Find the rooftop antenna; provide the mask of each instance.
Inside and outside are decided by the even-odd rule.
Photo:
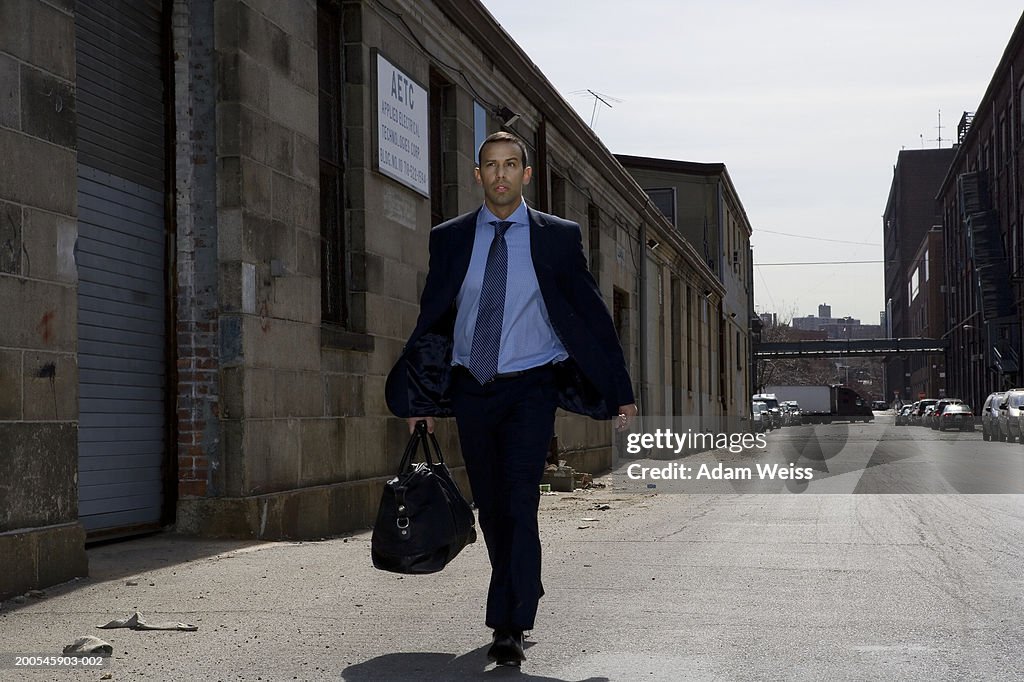
[[[573,92],[569,94],[581,95],[594,98],[594,101],[590,123],[590,127],[593,128],[596,121],[598,108],[598,103],[603,104],[609,108],[613,108],[611,102],[622,103],[622,100],[603,93],[599,93],[590,89],[586,89]]]
[[[938,137],[934,140],[929,140],[938,142],[938,147],[941,148],[943,140],[941,133],[943,127],[941,123],[941,108],[938,111],[938,124],[937,128],[938,132]]]

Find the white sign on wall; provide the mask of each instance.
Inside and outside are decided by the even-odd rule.
[[[429,103],[427,90],[414,81],[378,53],[377,58],[377,169],[383,174],[392,178],[426,196],[430,197],[429,176],[429,138],[428,117]]]

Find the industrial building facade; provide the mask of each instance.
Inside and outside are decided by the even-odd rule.
[[[648,251],[649,270],[657,273],[659,297],[663,301],[658,315],[646,318],[658,343],[648,346],[651,364],[670,359],[671,365],[661,365],[661,380],[647,402],[658,414],[695,415],[703,428],[704,405],[715,394],[687,388],[702,385],[702,374],[721,382],[719,390],[723,421],[720,426],[717,407],[713,407],[707,427],[738,429],[748,412],[749,397],[754,394],[750,324],[753,308],[753,259],[750,247],[752,227],[725,164],[689,162],[618,154],[617,158],[651,198],[679,234],[722,282],[726,292],[711,317],[720,321],[718,336],[705,343],[684,330],[703,329],[684,315],[706,315],[708,290],[696,291],[671,268],[671,259],[661,259],[657,244]],[[683,376],[683,371],[697,371],[698,377]],[[721,362],[720,372],[713,370]]]
[[[946,281],[946,329],[943,334],[949,341],[947,368],[947,393],[979,406],[990,392],[1021,386],[1021,302],[1024,292],[1024,209],[1021,202],[1024,162],[1024,17],[1019,21],[975,113],[965,113],[959,124],[957,150],[938,193],[943,227]]]
[[[900,150],[893,172],[893,178],[883,217],[885,306],[886,327],[880,335],[890,338],[928,337],[939,338],[945,333],[945,285],[944,262],[934,260],[942,257],[941,211],[937,198],[938,191],[956,153],[956,148]],[[886,357],[886,399],[916,400],[920,397],[935,397],[945,388],[944,357],[937,355],[906,355]]]
[[[643,412],[698,409],[709,430],[746,413],[748,290],[731,295],[733,279],[749,284],[749,267],[734,268],[730,249],[749,259],[749,227],[740,207],[727,245],[717,244],[717,267],[687,242],[491,16],[476,2],[261,0],[12,0],[0,6],[0,291],[7,320],[0,333],[0,598],[86,573],[84,541],[174,525],[182,533],[267,539],[318,537],[370,525],[383,479],[390,475],[407,437],[405,422],[388,414],[383,397],[385,378],[415,321],[427,265],[428,231],[438,221],[474,209],[482,199],[473,179],[475,149],[486,134],[505,128],[528,140],[535,179],[525,190],[530,204],[579,222],[590,263],[623,342]],[[610,425],[561,412],[555,424],[563,459],[584,470],[601,471],[613,463]],[[454,425],[442,424],[438,436],[459,465]],[[662,314],[666,289],[680,294]]]

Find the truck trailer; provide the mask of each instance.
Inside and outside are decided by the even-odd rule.
[[[823,386],[771,385],[764,388],[764,393],[773,394],[779,402],[795,401],[799,404],[804,423],[828,423],[832,421],[860,421],[869,422],[873,420],[873,414],[869,402],[849,387],[839,385]]]

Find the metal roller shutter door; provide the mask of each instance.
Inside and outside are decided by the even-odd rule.
[[[165,144],[166,126],[161,5],[155,1],[81,0],[76,3],[79,237],[76,252],[79,276],[78,311],[79,373],[79,517],[90,534],[156,526],[161,522],[167,453],[166,364],[167,276],[165,186]]]

